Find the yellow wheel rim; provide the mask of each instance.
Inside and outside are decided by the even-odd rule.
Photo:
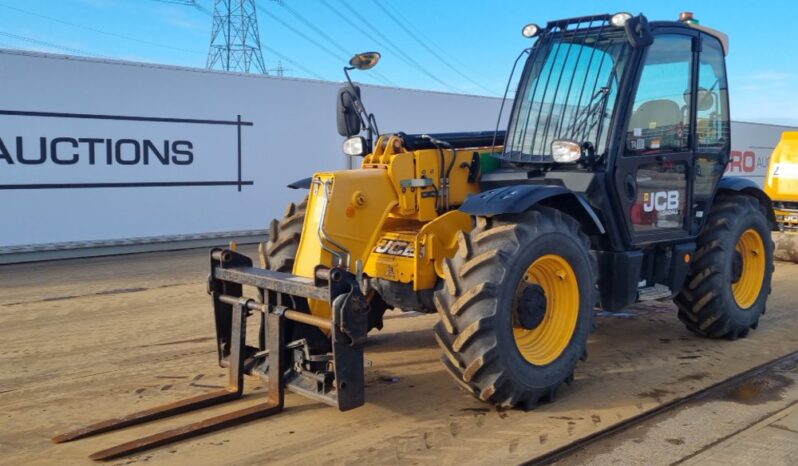
[[[736,250],[740,255],[742,259],[741,272],[739,279],[731,285],[734,298],[738,306],[743,309],[750,308],[759,297],[765,275],[766,265],[765,249],[763,239],[757,231],[753,229],[748,229],[741,236],[736,246]]]
[[[557,359],[569,344],[576,327],[578,317],[580,298],[577,279],[571,266],[564,258],[558,255],[549,254],[538,258],[527,270],[523,279],[519,284],[514,305],[513,332],[515,342],[522,356],[530,363],[536,365],[546,365]],[[546,310],[543,320],[536,328],[529,330],[521,327],[516,316],[518,304],[518,297],[527,283],[536,284],[542,288],[546,297]]]

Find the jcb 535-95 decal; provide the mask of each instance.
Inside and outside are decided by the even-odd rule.
[[[378,243],[374,250],[375,253],[406,257],[414,257],[414,248],[413,244],[407,241],[382,239]]]

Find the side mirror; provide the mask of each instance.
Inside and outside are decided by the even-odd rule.
[[[337,130],[340,135],[348,138],[358,134],[361,130],[361,119],[355,103],[360,100],[360,90],[359,86],[353,86],[345,85],[337,92],[337,103],[336,107],[337,117]]]
[[[633,48],[642,48],[651,45],[654,41],[654,37],[652,33],[647,18],[641,14],[639,15],[628,19],[624,25],[627,39]]]
[[[714,93],[704,88],[698,88],[697,95],[697,107],[698,111],[705,111],[710,110],[713,106],[715,102]]]
[[[357,69],[362,71],[370,69],[374,67],[379,61],[382,55],[378,52],[366,52],[357,54],[350,59],[349,64],[352,68]]]

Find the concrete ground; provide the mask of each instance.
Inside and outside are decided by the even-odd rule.
[[[787,465],[798,465],[798,367],[798,357],[778,365],[773,369],[722,389],[719,393],[696,399],[674,410],[646,421],[618,434],[600,440],[553,464],[564,466],[588,464],[595,465],[655,464],[747,466],[752,464]]]
[[[385,464],[508,464],[524,462],[646,411],[798,349],[798,326],[792,289],[798,287],[798,265],[779,262],[766,316],[750,337],[736,342],[704,340],[684,330],[669,302],[640,305],[617,315],[599,315],[589,345],[590,358],[578,367],[574,385],[563,390],[558,401],[531,411],[497,411],[461,392],[443,371],[430,329],[436,316],[390,313],[384,330],[371,336],[365,353],[368,360],[366,406],[344,413],[289,393],[285,413],[123,459],[114,464]],[[186,251],[15,265],[0,267],[0,327],[4,333],[0,350],[0,464],[91,464],[86,455],[116,443],[257,403],[264,388],[254,379],[247,382],[248,395],[236,402],[71,443],[55,445],[48,440],[54,435],[99,420],[223,387],[225,372],[215,365],[214,333],[209,297],[204,293],[208,262],[205,251]],[[578,463],[667,464],[680,461],[723,462],[742,458],[741,449],[770,458],[793,459],[796,429],[794,367],[775,375],[762,398],[708,400],[702,405],[681,411],[645,432],[623,443],[562,460]],[[632,449],[637,445],[650,445],[643,451]]]

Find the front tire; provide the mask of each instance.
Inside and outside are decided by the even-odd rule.
[[[691,271],[682,289],[674,300],[679,309],[678,316],[690,331],[706,337],[735,339],[747,336],[749,330],[757,327],[761,316],[765,311],[767,297],[770,292],[773,267],[773,244],[767,219],[759,203],[750,196],[737,195],[718,198],[697,241],[697,248],[691,267]]]
[[[589,241],[573,218],[553,209],[540,206],[521,214],[489,218],[478,217],[476,228],[468,234],[460,233],[458,253],[444,263],[444,285],[434,296],[440,320],[434,327],[435,336],[443,352],[442,362],[458,384],[478,398],[502,407],[520,406],[529,409],[541,401],[552,401],[562,382],[571,383],[577,361],[586,357],[586,347],[595,295],[596,263],[590,252]]]

